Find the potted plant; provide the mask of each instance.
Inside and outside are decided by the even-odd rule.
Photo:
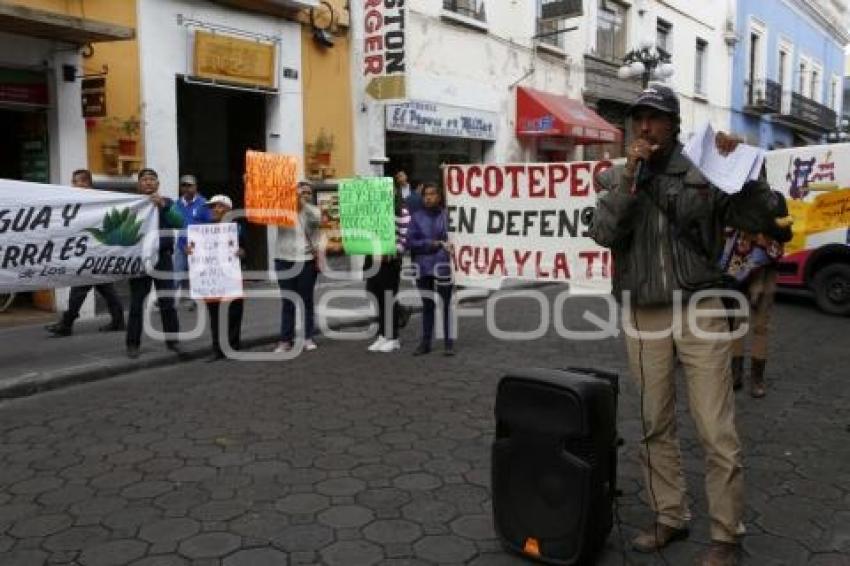
[[[135,156],[137,149],[137,140],[140,129],[140,122],[137,116],[133,115],[128,118],[114,117],[109,118],[105,123],[108,129],[112,131],[113,135],[117,140],[118,149],[118,153],[123,156]]]
[[[331,155],[334,145],[333,135],[326,133],[324,129],[320,129],[319,135],[317,136],[314,148],[316,162],[321,165],[330,165]]]

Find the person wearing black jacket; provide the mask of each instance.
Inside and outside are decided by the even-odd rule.
[[[701,566],[731,566],[738,563],[738,541],[743,511],[743,480],[740,444],[735,425],[735,405],[731,382],[729,329],[723,303],[716,293],[696,293],[723,289],[726,283],[719,262],[724,244],[724,228],[729,226],[758,234],[775,221],[768,205],[771,193],[765,183],[750,182],[738,193],[730,196],[708,182],[683,153],[678,139],[680,115],[678,96],[665,85],[652,85],[641,93],[630,109],[634,139],[627,149],[627,162],[599,174],[594,180],[599,196],[589,232],[594,241],[612,250],[614,265],[612,280],[614,294],[621,303],[630,368],[641,392],[642,459],[655,521],[631,542],[635,550],[652,553],[673,541],[688,536],[689,511],[676,427],[674,361],[677,356],[685,371],[690,409],[706,456],[706,485],[712,543],[698,562]],[[733,150],[740,141],[720,132],[716,146],[723,154]]]
[[[749,376],[751,397],[759,399],[766,395],[765,367],[767,362],[769,325],[774,302],[778,275],[777,264],[784,252],[784,244],[790,241],[793,237],[785,196],[775,190],[773,194],[775,215],[781,222],[766,233],[751,234],[733,229],[727,239],[727,249],[723,256],[728,276],[738,282],[737,287],[748,299],[750,307],[747,333],[735,339],[732,345],[732,367],[733,389],[742,389],[744,380],[745,342],[748,334],[752,335],[750,372]],[[743,317],[732,317],[730,323],[732,330],[737,330],[747,319]]]
[[[46,330],[55,336],[70,336],[73,332],[73,325],[89,292],[94,288],[105,300],[111,319],[109,323],[100,327],[99,330],[103,332],[120,331],[125,330],[123,307],[112,283],[103,283],[95,285],[83,285],[72,287],[69,294],[68,307],[59,321],[47,326]],[[92,174],[88,169],[78,169],[72,173],[72,187],[90,189],[93,187]]]
[[[168,272],[168,275],[144,275],[129,280],[131,296],[126,338],[127,356],[136,359],[140,354],[140,346],[143,327],[143,310],[145,299],[153,285],[156,289],[164,333],[172,337],[166,338],[166,346],[180,356],[185,355],[175,336],[179,331],[179,321],[174,305],[173,261],[174,237],[171,230],[184,228],[184,219],[173,200],[158,194],[159,184],[158,174],[155,170],[147,168],[141,170],[138,175],[138,193],[148,196],[158,209],[158,227],[160,231],[158,259],[154,269],[158,272]]]

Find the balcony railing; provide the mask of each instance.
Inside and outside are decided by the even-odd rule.
[[[782,119],[808,127],[820,130],[830,130],[836,127],[837,121],[837,115],[834,110],[796,92],[785,93],[784,95],[790,97],[790,105],[783,101],[781,114],[778,116]]]
[[[782,103],[782,87],[779,83],[766,79],[759,79],[752,82],[747,81],[747,98],[745,106],[748,111],[763,114],[780,112]]]
[[[486,21],[486,17],[483,0],[443,0],[443,8],[444,10],[456,13],[465,17],[484,22]]]

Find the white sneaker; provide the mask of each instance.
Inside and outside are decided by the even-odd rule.
[[[392,340],[385,340],[383,344],[377,349],[378,352],[389,353],[401,349],[401,342],[397,339]]]
[[[379,335],[375,342],[368,347],[368,351],[373,352],[379,351],[379,350],[387,341],[385,337],[381,335]]]
[[[273,351],[275,353],[282,353],[291,351],[293,347],[291,343],[287,342],[279,342]]]
[[[308,339],[304,341],[303,349],[306,351],[312,351],[317,349],[318,347],[316,343],[311,339]]]

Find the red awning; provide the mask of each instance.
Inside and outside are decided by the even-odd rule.
[[[577,144],[610,143],[622,141],[622,132],[579,101],[563,96],[522,87],[517,88],[517,110],[516,131],[518,136],[529,137],[542,137],[549,136],[570,138]]]

